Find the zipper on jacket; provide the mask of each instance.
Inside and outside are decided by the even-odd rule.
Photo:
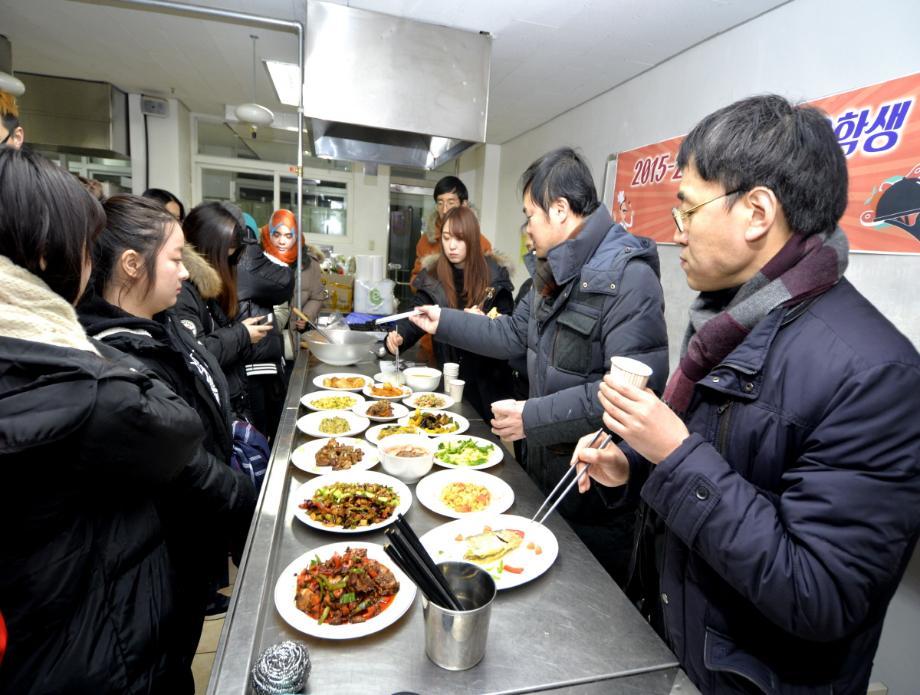
[[[731,418],[731,412],[735,401],[731,400],[718,406],[717,413],[719,418],[718,423],[716,446],[718,452],[724,456]]]

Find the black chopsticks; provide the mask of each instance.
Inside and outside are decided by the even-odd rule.
[[[429,600],[450,610],[463,611],[463,607],[451,589],[443,575],[422,545],[417,536],[401,514],[397,514],[394,525],[384,532],[390,542],[383,549],[397,565],[417,586]]]

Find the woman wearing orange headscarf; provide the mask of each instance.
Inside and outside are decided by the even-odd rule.
[[[290,210],[280,208],[273,213],[269,223],[261,228],[260,241],[263,250],[268,254],[290,266],[296,263],[297,253],[298,232],[296,218]]]
[[[260,231],[260,242],[264,252],[274,260],[292,267],[296,264],[299,239],[296,217],[292,211],[280,208],[273,213],[268,224],[263,226]],[[305,243],[301,264],[301,289],[300,308],[311,320],[315,320],[327,295],[321,280],[321,272],[320,265],[324,257],[322,251]],[[290,316],[290,300],[273,306],[278,326],[293,328],[302,332],[307,327],[304,321]],[[284,356],[286,361],[285,382],[289,378],[294,356],[294,336],[286,330],[284,336]]]

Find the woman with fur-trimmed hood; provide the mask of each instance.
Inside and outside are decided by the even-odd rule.
[[[475,313],[486,313],[494,310],[504,315],[513,312],[513,287],[507,267],[492,254],[483,254],[480,230],[475,214],[465,205],[450,210],[444,217],[440,243],[441,251],[424,259],[421,271],[412,283],[415,293],[412,300],[412,306],[436,304],[444,307],[462,308]],[[466,382],[464,396],[485,420],[492,419],[490,403],[511,397],[511,371],[506,362],[462,350],[440,342],[434,336],[434,352],[438,363],[455,362],[459,364],[459,378]],[[386,347],[393,354],[399,345],[405,350],[415,344],[425,332],[404,318],[387,337]]]
[[[217,360],[228,382],[232,409],[237,419],[251,420],[244,365],[252,360],[254,346],[270,333],[272,325],[258,325],[259,317],[252,317],[238,320],[239,306],[237,295],[237,264],[243,251],[244,225],[239,209],[228,203],[209,202],[200,204],[191,210],[183,222],[183,229],[188,243],[183,252],[183,261],[189,273],[189,279],[183,282],[175,312],[181,323]]]

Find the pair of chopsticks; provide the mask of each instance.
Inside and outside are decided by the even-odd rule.
[[[384,546],[384,550],[394,562],[416,585],[429,601],[451,610],[462,611],[463,607],[448,584],[444,576],[434,563],[415,533],[401,514],[397,514],[394,525],[387,529],[385,533],[390,543]]]
[[[545,521],[569,492],[582,478],[587,473],[589,465],[585,465],[581,472],[571,480],[558,496],[555,501],[549,509],[537,523],[543,524]],[[577,466],[571,465],[557,484],[549,494],[530,520],[532,524],[547,505],[553,498],[569,477],[573,473],[577,470]],[[607,436],[599,446],[596,446],[606,431],[603,429],[599,429],[588,448],[597,448],[600,450],[605,448],[613,441],[614,435],[608,433]]]
[[[381,324],[393,322],[411,316],[421,313],[417,308],[410,311],[391,315],[379,318],[374,321],[375,324]]]

